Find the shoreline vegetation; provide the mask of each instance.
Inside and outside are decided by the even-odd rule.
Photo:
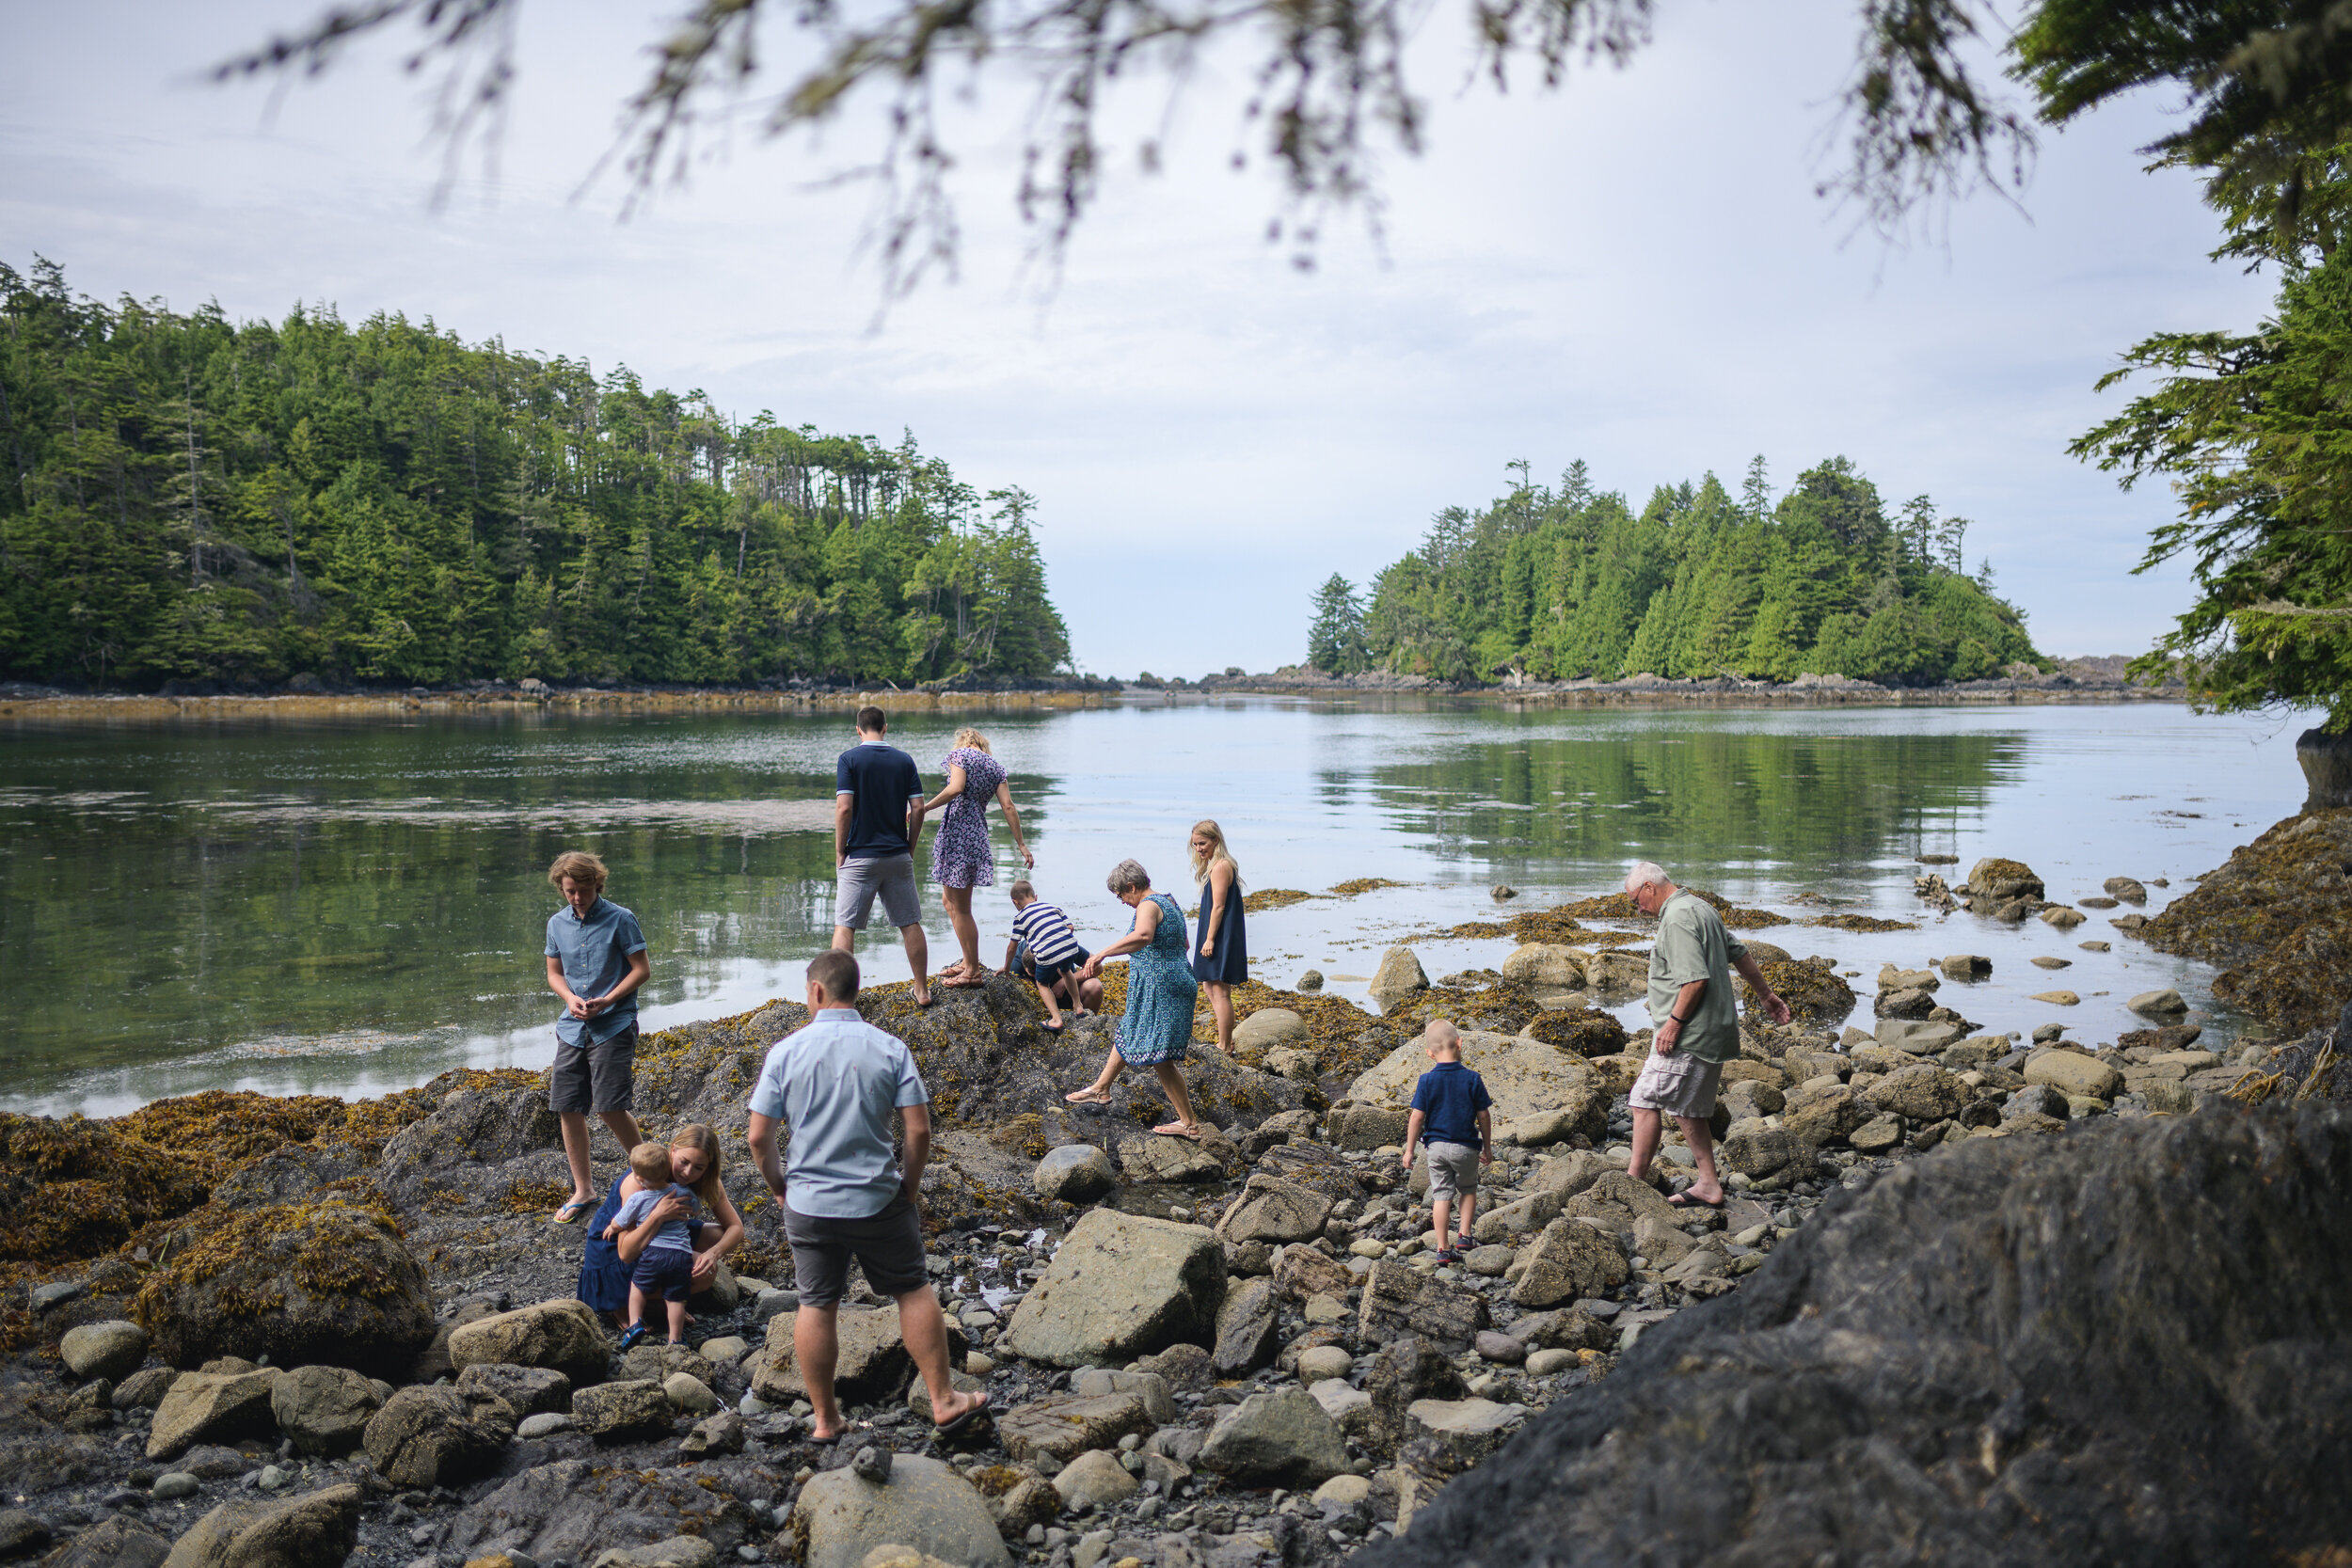
[[[834,712],[873,704],[892,712],[1063,710],[1123,702],[1236,695],[1463,698],[1534,707],[1753,707],[2187,702],[2191,693],[2176,679],[2152,681],[2128,675],[2126,657],[2053,660],[2053,669],[1936,686],[1888,687],[1847,677],[1805,675],[1788,682],[1737,678],[1674,680],[1645,674],[1613,681],[1449,683],[1422,675],[1371,672],[1341,676],[1306,665],[1258,673],[1232,670],[1196,681],[1144,675],[1132,681],[1088,677],[871,689],[803,682],[750,687],[552,685],[538,681],[481,681],[443,688],[331,689],[319,681],[297,679],[275,689],[173,682],[160,692],[103,692],[0,682],[0,719],[105,720],[352,717],[515,709],[575,712],[744,711]]]

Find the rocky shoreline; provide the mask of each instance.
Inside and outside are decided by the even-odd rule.
[[[2114,1560],[2220,1544],[2199,1560],[2266,1560],[2327,1538],[2342,1423],[2324,1417],[2352,1310],[2352,1119],[2330,1103],[2334,1034],[2212,1053],[2169,992],[2133,999],[2149,1027],[2098,1047],[1982,1033],[1942,989],[1990,966],[1973,954],[1880,974],[1867,1031],[1836,968],[1750,939],[1798,1015],[1786,1029],[1750,1020],[1716,1119],[1728,1204],[1693,1214],[1626,1173],[1627,1092],[1648,1041],[1591,1006],[1638,983],[1643,923],[1619,895],[1513,917],[1522,940],[1499,968],[1429,981],[1409,947],[1391,950],[1374,984],[1378,1014],[1320,992],[1241,986],[1235,1055],[1198,1049],[1185,1069],[1210,1132],[1198,1143],[1151,1136],[1162,1101],[1132,1072],[1101,1108],[1065,1105],[1109,1045],[1101,1016],[1048,1036],[1033,992],[1002,977],[918,1012],[901,986],[869,990],[860,1010],[914,1047],[942,1131],[924,1189],[935,1275],[966,1377],[993,1397],[994,1423],[942,1447],[887,1305],[863,1292],[843,1312],[842,1393],[860,1432],[835,1448],[813,1446],[791,1352],[789,1256],[742,1142],[742,1101],[768,1046],[805,1020],[789,1003],[650,1037],[639,1054],[639,1113],[654,1136],[693,1120],[717,1128],[748,1234],[685,1346],[631,1350],[571,1298],[581,1234],[545,1224],[565,1183],[539,1073],[459,1071],[377,1101],[205,1093],[102,1122],[0,1116],[0,1453],[13,1481],[0,1514],[0,1560],[252,1568],[355,1562],[513,1568],[798,1561],[824,1568],[1030,1563],[1047,1568],[1255,1568],[1276,1562],[1631,1560],[1646,1530],[1744,1562],[1894,1560],[1931,1531],[1963,1562]],[[1396,1161],[1424,1022],[1453,1017],[1495,1098],[1500,1153],[1462,1265],[1438,1265],[1420,1180]],[[2027,867],[1988,860],[1953,889],[1929,872],[1920,892],[1997,919],[2059,919]],[[2182,1420],[2235,1448],[2201,1492]],[[2175,1461],[2146,1454],[2169,1401]],[[598,1182],[620,1168],[600,1131]]]
[[[1931,686],[1890,687],[1842,675],[1803,675],[1786,683],[1727,675],[1706,679],[1675,679],[1644,673],[1613,680],[1544,681],[1507,672],[1499,682],[1446,682],[1427,676],[1376,672],[1340,676],[1311,666],[1288,666],[1267,673],[1246,673],[1234,669],[1198,681],[1136,682],[1138,688],[1174,693],[1237,693],[1339,696],[1382,694],[1475,695],[1542,707],[1959,705],[1996,703],[2033,705],[2126,702],[2185,702],[2189,693],[2178,677],[2153,683],[2132,678],[2124,655],[2057,660],[2048,672],[2021,664],[2000,677]]]

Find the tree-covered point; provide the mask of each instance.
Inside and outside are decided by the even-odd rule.
[[[297,309],[281,324],[231,324],[215,305],[185,314],[126,298],[111,308],[70,293],[60,268],[42,261],[25,276],[0,262],[0,453],[12,482],[0,488],[0,676],[137,686],[174,678],[266,682],[298,673],[408,684],[488,676],[732,684],[803,675],[908,683],[959,675],[1042,676],[1067,666],[1070,646],[1029,526],[1034,499],[1015,488],[980,496],[907,436],[898,446],[722,417],[702,393],[649,390],[625,367],[597,379],[583,360],[535,357],[380,314],[354,327],[329,310]]]
[[[1522,482],[1477,515],[1458,507],[1438,514],[1422,547],[1377,574],[1361,610],[1351,584],[1335,576],[1316,594],[1310,660],[1339,673],[1370,667],[1450,680],[1486,680],[1513,669],[1544,679],[1739,676],[1785,680],[1811,672],[1908,686],[1995,676],[2016,662],[2047,665],[2029,641],[2021,610],[1994,594],[1989,562],[1972,577],[1963,569],[1966,519],[1941,516],[1924,495],[1888,517],[1875,486],[1841,456],[1810,469],[1774,504],[1759,456],[1737,499],[1710,473],[1699,483],[1659,487],[1637,514],[1619,494],[1596,492],[1581,461],[1567,469],[1557,490]]]

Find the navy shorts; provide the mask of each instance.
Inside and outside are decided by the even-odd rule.
[[[1017,973],[1050,990],[1065,978],[1075,980],[1076,974],[1087,963],[1089,954],[1081,946],[1073,957],[1056,964],[1041,964],[1025,942],[1017,945],[1014,966]]]
[[[648,1246],[640,1256],[631,1272],[631,1283],[651,1295],[658,1291],[664,1301],[684,1302],[690,1297],[694,1254],[675,1248]]]

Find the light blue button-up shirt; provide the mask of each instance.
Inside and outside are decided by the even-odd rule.
[[[820,1008],[806,1026],[772,1046],[748,1101],[750,1111],[783,1122],[789,1131],[786,1200],[792,1211],[811,1216],[848,1219],[866,1218],[882,1212],[898,1195],[903,1179],[893,1150],[891,1114],[895,1109],[928,1104],[930,1096],[905,1042],[865,1021],[852,1006]]]
[[[606,994],[628,974],[630,957],[648,946],[640,926],[631,911],[601,896],[583,919],[566,906],[548,918],[545,955],[558,959],[573,993],[589,1000]],[[633,991],[608,1009],[584,1022],[564,1011],[557,1023],[558,1039],[570,1046],[602,1042],[634,1023],[638,1015],[637,994]]]

